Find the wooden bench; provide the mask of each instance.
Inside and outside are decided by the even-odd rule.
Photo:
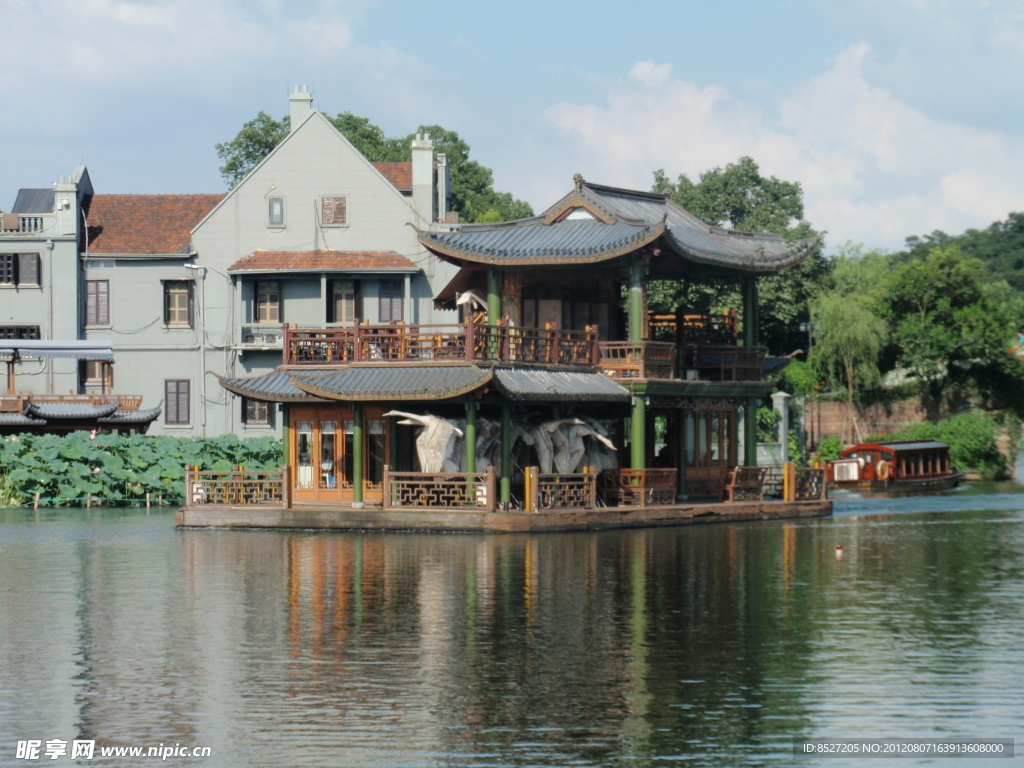
[[[727,502],[763,500],[763,488],[768,469],[757,467],[736,467],[730,472],[729,479],[725,487],[726,498]]]

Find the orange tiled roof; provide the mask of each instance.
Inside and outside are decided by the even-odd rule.
[[[228,269],[229,272],[264,271],[337,271],[360,270],[388,270],[393,269],[414,270],[418,268],[408,259],[392,251],[382,252],[359,252],[326,250],[289,252],[258,250],[234,262]]]
[[[92,198],[86,213],[88,224],[88,250],[90,254],[166,254],[187,253],[190,245],[190,231],[224,198],[223,194],[148,195],[140,194],[96,194]]]
[[[379,163],[373,163],[374,167],[395,187],[400,190],[412,190],[412,162],[381,162]]]

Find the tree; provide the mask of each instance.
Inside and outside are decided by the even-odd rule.
[[[964,258],[957,244],[935,247],[923,258],[916,258],[901,265],[892,276],[880,303],[891,328],[890,340],[897,364],[912,373],[918,383],[921,401],[931,421],[937,419],[942,411],[968,404],[974,398],[979,398],[989,407],[1007,407],[1023,413],[1024,364],[1006,350],[1014,333],[1013,326],[998,306],[989,299],[980,282],[982,268],[981,261]]]
[[[436,125],[420,126],[415,133],[402,138],[388,138],[381,128],[371,123],[368,118],[357,116],[347,111],[329,119],[346,139],[371,162],[407,162],[411,160],[411,141],[417,133],[431,134],[436,152],[446,152],[451,176],[451,209],[459,212],[466,221],[504,221],[532,216],[533,212],[529,204],[515,198],[509,193],[496,192],[493,188],[493,171],[469,158],[470,147],[457,133]],[[261,111],[256,118],[246,123],[234,140],[216,145],[217,154],[224,164],[219,168],[230,189],[235,186],[287,136],[290,128],[289,116],[276,120]]]
[[[762,176],[756,162],[751,157],[742,157],[737,162],[703,172],[696,184],[683,173],[672,183],[662,169],[655,171],[652,191],[670,194],[675,202],[710,225],[727,226],[740,231],[772,232],[792,241],[814,235],[812,227],[803,217],[802,187],[799,183]],[[798,267],[759,280],[762,342],[774,351],[788,353],[803,344],[798,324],[809,317],[809,300],[816,292],[817,286],[828,278],[829,266],[819,248]],[[670,311],[681,305],[701,312],[712,306],[738,306],[740,288],[734,283],[668,284],[652,286],[651,295],[659,310]]]
[[[811,315],[817,341],[811,350],[809,358],[812,365],[832,389],[845,389],[848,403],[854,404],[858,387],[874,387],[880,380],[878,361],[887,340],[887,327],[885,321],[875,315],[852,295],[834,292],[820,295],[812,302]]]

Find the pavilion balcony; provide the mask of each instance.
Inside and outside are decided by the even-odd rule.
[[[286,327],[284,338],[284,365],[329,365],[359,363],[476,362],[517,363],[592,368],[598,367],[600,358],[596,329],[585,331],[525,328],[507,325],[466,324],[436,325],[367,325],[315,328]]]
[[[675,379],[677,350],[674,342],[652,341],[607,341],[599,343],[600,357],[600,368],[613,378],[620,379]]]

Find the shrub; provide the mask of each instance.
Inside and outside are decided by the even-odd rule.
[[[982,413],[972,412],[956,415],[947,420],[934,423],[927,422],[911,425],[901,433],[887,435],[878,439],[897,440],[934,440],[950,445],[950,461],[957,469],[978,471],[985,480],[1007,475],[1007,462],[1005,457],[997,448],[998,427],[995,420]]]
[[[211,438],[179,438],[167,436],[100,434],[76,432],[64,436],[48,434],[7,436],[0,441],[0,503],[25,504],[39,494],[41,504],[57,506],[81,502],[88,493],[98,502],[131,502],[144,500],[147,493],[167,499],[180,499],[184,491],[184,465],[198,465],[202,470],[224,471],[240,465],[250,469],[272,469],[283,463],[281,441],[268,437],[241,439],[232,434]]]
[[[820,461],[830,461],[838,459],[840,452],[843,448],[843,444],[839,438],[834,436],[828,436],[821,439],[819,444],[817,454]]]

